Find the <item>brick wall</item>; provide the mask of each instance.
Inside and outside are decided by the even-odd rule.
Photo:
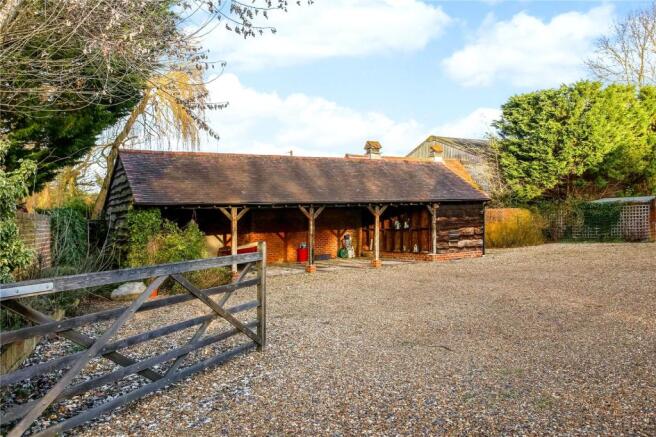
[[[265,210],[249,212],[240,223],[241,233],[239,237],[239,245],[257,241],[267,241],[267,258],[269,262],[294,262],[297,258],[297,249],[302,242],[309,243],[308,222],[300,210]],[[356,252],[359,246],[359,231],[362,211],[343,208],[326,208],[319,216],[316,221],[315,240],[315,256],[326,255],[335,258],[341,245],[341,241],[346,232],[350,233]]]
[[[253,207],[238,223],[238,245],[266,240],[269,262],[295,262],[297,258],[296,250],[301,242],[308,242],[308,220],[298,208],[257,209]],[[442,204],[438,211],[438,256],[434,260],[443,260],[481,256],[483,247],[483,207],[481,203],[463,204]],[[343,235],[347,232],[351,235],[356,255],[369,250],[369,241],[373,234],[373,217],[365,208],[326,208],[316,219],[315,256],[326,255],[335,258],[340,247]],[[389,227],[397,216],[409,217],[412,229],[401,233],[388,230],[381,235],[381,256],[391,258],[427,260],[430,249],[430,217],[425,206],[389,207],[383,218],[384,227]],[[196,210],[163,210],[164,215],[182,225],[193,218],[208,237],[210,253],[218,254],[223,246],[230,246],[230,221],[219,211],[210,209]],[[416,243],[421,253],[411,253]]]
[[[16,220],[19,230],[20,236],[28,247],[36,252],[37,257],[36,261],[40,268],[51,267],[51,242],[50,219],[48,215],[34,214],[28,214],[19,211],[16,215]]]

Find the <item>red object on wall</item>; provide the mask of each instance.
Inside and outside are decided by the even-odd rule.
[[[306,246],[305,248],[297,248],[297,262],[305,262],[308,260],[309,254],[309,250]]]
[[[240,248],[240,249],[238,248],[237,252],[238,254],[249,253],[257,252],[258,248],[257,246],[251,246],[253,247]]]

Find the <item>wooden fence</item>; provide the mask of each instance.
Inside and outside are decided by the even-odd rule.
[[[0,304],[30,321],[34,325],[0,334],[0,346],[33,337],[54,334],[82,346],[84,350],[19,369],[0,378],[0,387],[6,387],[45,373],[66,369],[62,377],[41,398],[3,408],[0,423],[5,424],[17,422],[8,433],[8,437],[22,436],[48,407],[57,402],[119,380],[137,373],[149,380],[146,384],[118,397],[111,398],[99,405],[82,411],[33,435],[53,435],[80,425],[108,411],[160,389],[204,369],[221,363],[254,347],[261,351],[266,341],[266,245],[259,243],[257,252],[131,269],[108,271],[0,285]],[[17,299],[40,295],[58,293],[106,285],[146,279],[151,280],[150,285],[128,306],[78,316],[57,321],[23,303]],[[205,303],[211,311],[207,314],[110,342],[117,332],[137,313],[195,300]],[[195,326],[199,326],[186,345],[138,361],[118,351]],[[185,273],[234,265],[243,266],[238,278],[233,283],[200,290],[181,274]],[[193,352],[229,338],[237,334],[244,334],[250,341],[180,369],[185,357]],[[116,370],[73,384],[74,380],[91,360],[97,357],[108,359],[121,366]],[[169,278],[180,284],[188,293],[148,300],[150,295]],[[236,289],[257,286],[256,299],[225,309],[225,304]],[[79,331],[79,327],[106,320],[114,320],[101,336],[94,338]],[[206,334],[209,324],[219,318],[226,320],[233,329],[216,334]],[[257,309],[257,318],[245,323],[236,318],[237,314],[251,309]],[[159,365],[172,360],[166,371],[158,370]],[[221,298],[216,301],[209,296],[220,294]],[[246,275],[254,269],[255,278]]]

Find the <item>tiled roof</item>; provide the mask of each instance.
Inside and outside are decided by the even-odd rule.
[[[483,201],[489,199],[484,193],[476,189],[441,163],[404,159],[398,160],[376,159],[321,158],[305,157],[183,152],[164,152],[125,150],[120,152],[120,159],[123,163],[136,205],[233,205],[332,204],[457,201]]]

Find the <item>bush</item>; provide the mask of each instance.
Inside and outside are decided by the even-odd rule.
[[[88,255],[89,249],[88,244],[87,219],[84,213],[78,208],[74,206],[67,206],[50,210],[51,239],[52,259],[53,265],[58,266],[77,266]]]
[[[543,231],[545,227],[544,221],[540,215],[527,209],[519,208],[502,208],[498,209],[487,209],[486,212],[485,236],[486,246],[490,248],[504,248],[537,245],[544,243],[544,236]]]
[[[13,274],[15,270],[28,267],[34,258],[34,252],[28,249],[20,238],[18,229],[15,219],[16,204],[28,193],[27,180],[35,173],[36,167],[34,163],[30,161],[22,162],[18,170],[10,172],[5,171],[5,157],[8,147],[0,133],[0,283],[13,282]]]
[[[131,210],[128,214],[129,242],[127,259],[129,267],[135,267],[203,258],[206,254],[204,243],[204,235],[193,220],[182,229],[172,222],[162,218],[159,210]]]
[[[193,220],[182,229],[174,223],[162,218],[159,209],[152,210],[131,210],[128,214],[129,239],[127,261],[129,267],[135,267],[203,258],[207,255],[204,242],[204,235]],[[230,271],[225,268],[216,268],[195,272],[190,272],[183,275],[191,282],[201,288],[209,288],[230,282]],[[180,293],[185,290],[177,283],[168,283],[159,289],[166,293]]]

